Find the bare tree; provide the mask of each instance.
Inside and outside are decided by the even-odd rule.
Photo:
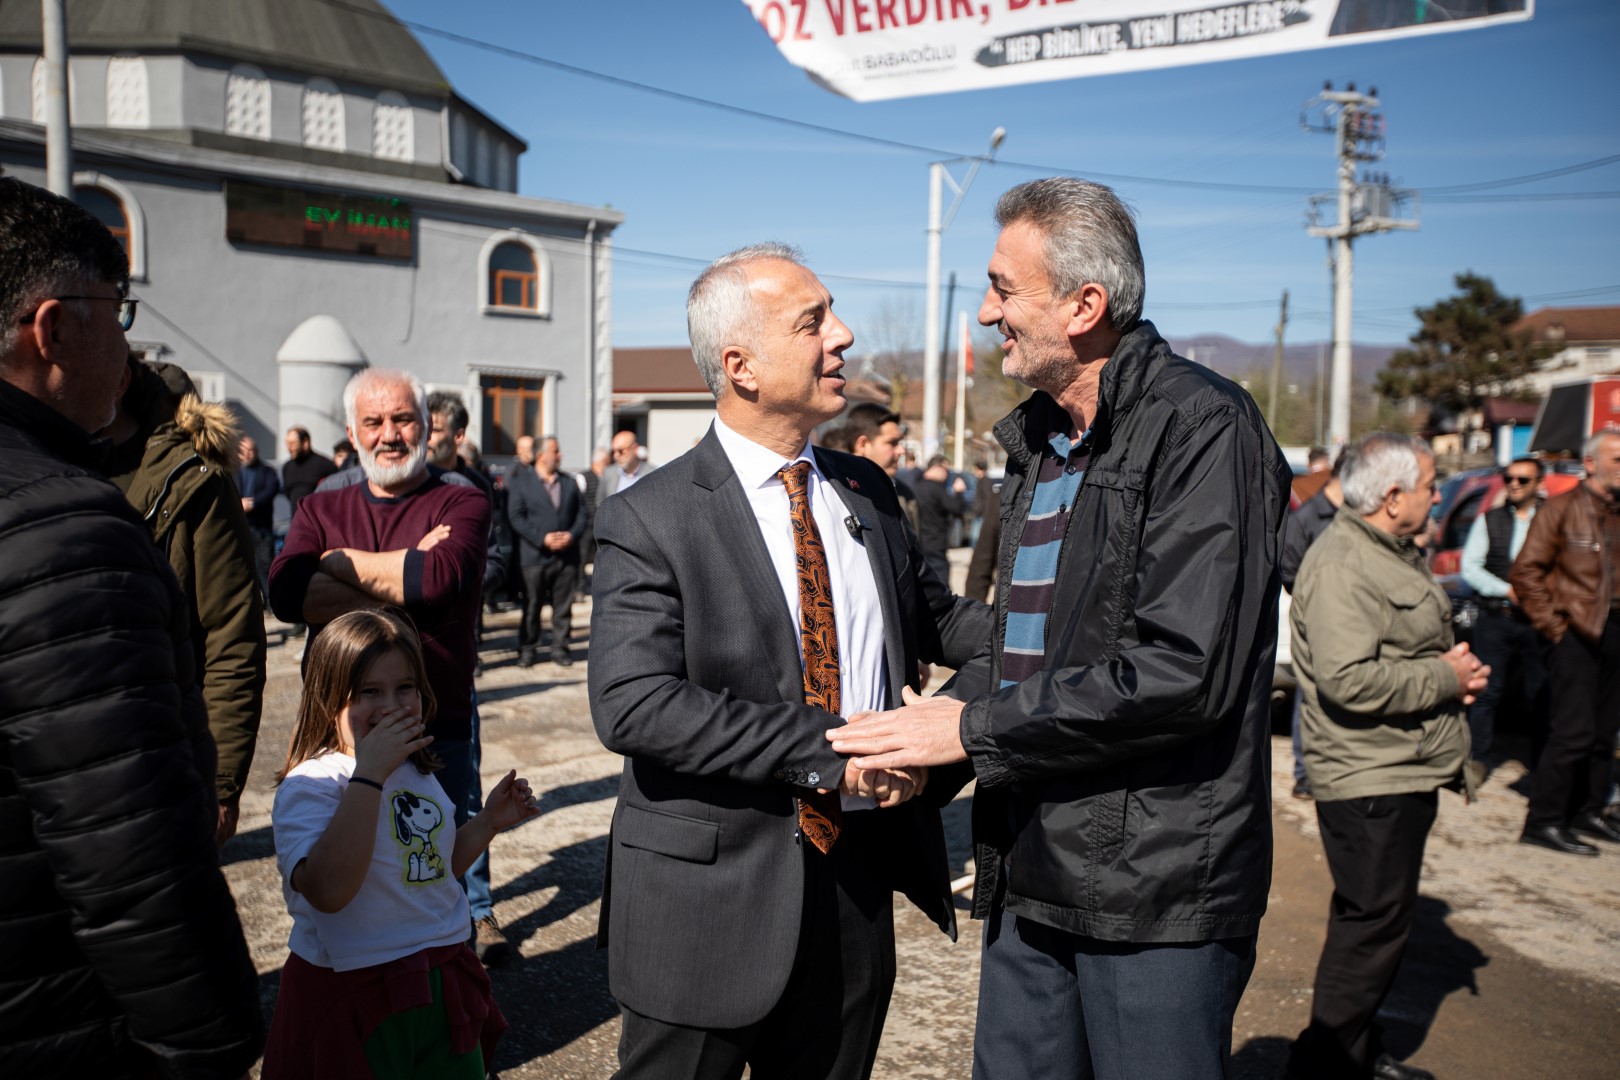
[[[888,383],[895,408],[902,406],[910,380],[921,376],[922,319],[919,295],[909,292],[894,292],[884,296],[869,315],[854,328],[857,350],[862,362],[860,370],[863,376]]]

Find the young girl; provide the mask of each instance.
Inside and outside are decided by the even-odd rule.
[[[488,977],[468,944],[469,906],[457,880],[497,833],[538,813],[528,783],[511,772],[489,793],[483,811],[457,830],[452,806],[433,774],[440,764],[428,749],[435,701],[425,678],[420,642],[407,620],[394,612],[369,610],[349,613],[329,623],[310,646],[303,695],[273,809],[273,829],[282,889],[294,923],[262,1074],[265,1079],[346,1080],[358,1077],[480,1080],[506,1021],[492,999]]]

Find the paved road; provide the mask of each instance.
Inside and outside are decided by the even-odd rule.
[[[1506,785],[1518,775],[1510,764],[1486,788],[1486,800],[1471,809],[1447,795],[1426,863],[1426,884],[1413,949],[1385,1016],[1398,1050],[1443,1078],[1613,1080],[1620,1066],[1620,848],[1597,860],[1573,860],[1511,844],[1524,799]],[[515,667],[515,613],[491,619],[481,679],[485,786],[516,766],[543,796],[543,816],[497,839],[492,852],[498,917],[521,951],[521,961],[494,973],[495,992],[512,1025],[495,1063],[505,1079],[606,1077],[612,1073],[618,1025],[606,980],[605,955],[593,949],[605,839],[617,786],[619,760],[599,746],[588,720],[584,665]],[[1287,1043],[1308,1017],[1312,973],[1321,941],[1330,885],[1308,804],[1288,799],[1280,762],[1276,783],[1276,872],[1256,970],[1233,1030],[1238,1079],[1279,1077]],[[900,976],[875,1075],[886,1078],[962,1078],[970,1073],[979,925],[963,918],[963,939],[953,944],[904,904],[896,909]],[[289,926],[276,879],[269,825],[272,776],[282,761],[298,692],[297,642],[272,646],[264,728],[237,836],[223,856],[257,965],[267,1013],[273,1006]],[[964,797],[945,811],[954,864],[967,861],[969,802]],[[575,625],[589,624],[582,605]]]

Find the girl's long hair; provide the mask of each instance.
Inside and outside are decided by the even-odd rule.
[[[424,728],[430,730],[436,711],[436,699],[427,678],[420,640],[408,616],[396,608],[350,611],[327,624],[309,644],[303,689],[285,763],[275,778],[278,786],[295,767],[325,752],[340,750],[336,719],[352,699],[374,663],[391,650],[398,650],[405,658],[421,696]],[[427,747],[409,756],[420,772],[427,773],[443,768],[441,760]]]

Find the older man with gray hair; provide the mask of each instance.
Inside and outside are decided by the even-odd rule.
[[[927,771],[858,771],[829,747],[822,733],[842,717],[900,703],[902,688],[916,690],[918,659],[959,667],[991,632],[988,608],[953,597],[925,565],[884,471],[865,459],[810,446],[809,434],[845,408],[842,352],[853,342],[823,285],[791,247],[766,243],[731,253],[705,269],[689,291],[688,318],[694,357],[716,400],[716,423],[695,448],[600,504],[589,683],[592,716],[604,745],[627,758],[612,828],[601,914],[611,989],[622,1010],[621,1080],[736,1080],[748,1066],[754,1076],[857,1080],[870,1076],[896,972],[892,894],[902,892],[949,934],[956,928],[939,812],[918,799]]]
[[[457,826],[479,808],[478,747],[473,696],[477,619],[491,515],[490,499],[455,475],[428,469],[427,452],[430,419],[424,389],[417,377],[401,371],[365,369],[351,379],[343,394],[348,434],[360,459],[365,481],[316,489],[301,502],[269,576],[270,606],[280,619],[309,623],[312,641],[329,621],[350,610],[395,605],[407,611],[421,635],[426,670],[438,701],[433,750],[446,763],[438,778],[454,805]],[[466,879],[480,957],[493,964],[510,953],[494,919],[486,872],[474,870]]]
[[[1304,1080],[1377,1077],[1381,1080],[1432,1080],[1432,1074],[1384,1054],[1374,1017],[1393,983],[1412,924],[1426,838],[1437,814],[1438,788],[1464,785],[1470,743],[1464,708],[1486,684],[1490,670],[1454,639],[1449,599],[1432,576],[1412,538],[1424,530],[1438,496],[1433,455],[1425,443],[1410,436],[1376,432],[1347,449],[1339,471],[1344,503],[1331,525],[1306,553],[1298,572],[1291,611],[1293,663],[1300,682],[1304,755],[1334,889],[1326,939],[1316,975],[1310,1024],[1291,1048],[1288,1076]]]
[[[1181,1080],[1224,1075],[1230,1053],[1232,1019],[1254,964],[1256,935],[1267,900],[1271,859],[1268,701],[1276,638],[1280,551],[1288,468],[1249,394],[1207,368],[1177,356],[1144,314],[1145,268],[1132,213],[1110,188],[1070,178],[1048,178],[1013,187],[997,203],[998,237],[978,318],[1004,336],[1003,372],[1037,391],[994,428],[1009,457],[1002,494],[997,631],[982,654],[939,694],[828,733],[857,768],[958,765],[931,781],[945,787],[974,777],[975,916],[986,920],[973,1067],[975,1080]]]

